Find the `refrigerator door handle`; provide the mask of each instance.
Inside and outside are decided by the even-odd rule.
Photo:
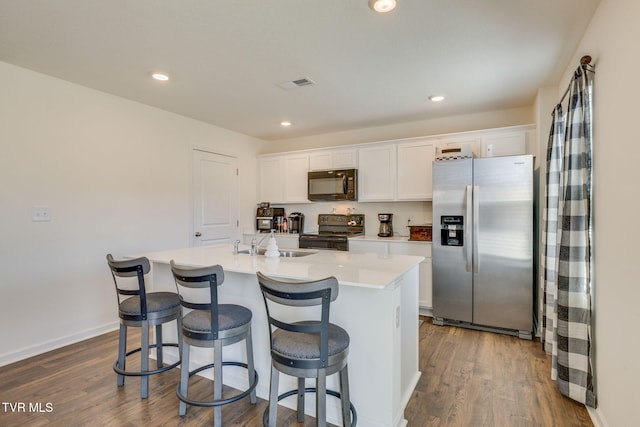
[[[474,273],[479,273],[479,265],[478,242],[479,216],[479,186],[475,185],[473,188],[473,243],[473,255]]]
[[[467,184],[466,189],[466,216],[464,233],[466,236],[467,242],[465,245],[466,271],[471,273],[472,269],[472,261],[473,259],[472,254],[471,245],[469,241],[469,237],[471,237],[471,229],[470,218],[472,218],[472,186]]]

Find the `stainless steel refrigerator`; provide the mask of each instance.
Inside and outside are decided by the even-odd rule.
[[[534,213],[533,158],[529,155],[487,158],[473,158],[437,161],[433,163],[433,310],[435,324],[453,324],[508,333],[531,339],[533,324],[533,237]]]

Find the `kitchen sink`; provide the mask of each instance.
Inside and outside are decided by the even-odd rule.
[[[280,257],[292,258],[295,257],[302,257],[318,253],[313,251],[307,251],[281,250],[280,253]],[[263,255],[267,252],[265,248],[260,248],[262,249],[258,249],[258,255]],[[251,254],[249,249],[244,250],[239,250],[238,253],[241,254]]]

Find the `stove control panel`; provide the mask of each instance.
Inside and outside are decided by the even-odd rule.
[[[360,227],[364,226],[364,214],[353,214],[349,215],[331,214],[319,214],[318,217],[318,225],[341,225],[346,227],[351,226],[356,226]]]

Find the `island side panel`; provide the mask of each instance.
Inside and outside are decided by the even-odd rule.
[[[405,274],[400,285],[402,293],[401,296],[401,319],[402,327],[401,340],[402,354],[401,390],[400,392],[401,400],[400,404],[403,411],[407,405],[420,378],[421,374],[419,370],[419,266],[416,266]]]

